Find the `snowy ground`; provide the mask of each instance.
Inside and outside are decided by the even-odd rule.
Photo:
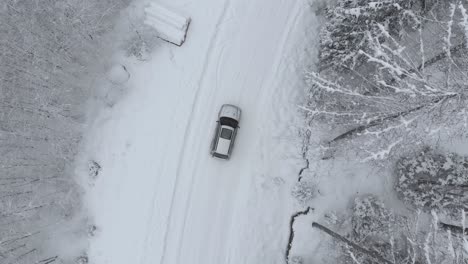
[[[291,198],[290,189],[303,165],[300,155],[300,142],[296,134],[300,118],[297,114],[296,100],[302,89],[303,69],[315,52],[312,38],[316,33],[314,14],[306,1],[266,0],[202,0],[198,1],[180,0],[175,1],[163,0],[191,17],[192,21],[185,44],[181,48],[161,42],[147,63],[121,58],[131,76],[127,85],[129,92],[117,105],[100,113],[88,138],[86,158],[97,160],[102,167],[102,172],[89,189],[87,202],[99,230],[89,246],[91,263],[99,264],[200,263],[284,263],[284,253],[287,243],[289,218],[297,206]],[[211,158],[209,154],[209,146],[219,108],[223,103],[231,103],[242,107],[243,117],[232,159],[228,162]]]

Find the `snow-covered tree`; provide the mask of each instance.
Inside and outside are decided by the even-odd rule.
[[[407,222],[405,218],[393,214],[378,197],[371,195],[368,195],[355,198],[353,208],[353,212],[351,220],[352,230],[351,236],[352,240],[366,248],[379,252],[380,256],[386,259],[402,259],[406,257],[405,251],[406,247],[405,239],[401,236],[400,232],[406,229]],[[361,259],[362,263],[374,263],[368,257],[356,251],[353,256],[356,260]],[[351,251],[346,249],[348,256]]]
[[[466,263],[466,253],[463,248],[466,242],[463,236],[455,235],[445,229],[439,229],[438,215],[434,212],[429,215],[423,215],[420,210],[406,216],[396,214],[386,207],[380,199],[371,195],[356,198],[352,210],[351,231],[346,235],[341,235],[315,222],[313,225],[333,237],[337,243],[338,241],[336,263],[371,264],[408,264],[412,263],[427,264],[433,263],[444,264],[454,263],[458,264]]]
[[[427,148],[414,156],[404,157],[398,162],[396,172],[398,177],[395,187],[396,190],[404,202],[417,208],[425,211],[438,210],[453,210],[458,211],[462,209],[467,209],[468,195],[468,158],[460,156],[454,153],[444,155]]]
[[[321,31],[320,41],[320,63],[322,68],[333,67],[334,70],[339,70],[345,67],[349,67],[353,68],[365,61],[363,56],[358,52],[361,50],[368,50],[369,35],[376,35],[377,24],[386,25],[391,35],[398,36],[411,19],[409,17],[408,11],[414,4],[415,0],[378,0],[374,1],[364,0],[339,0],[336,5],[327,9],[326,18],[329,19]]]
[[[354,202],[352,219],[351,220],[354,237],[358,240],[370,238],[377,236],[386,235],[390,225],[391,218],[393,217],[391,212],[387,209],[382,201],[375,196],[371,195],[355,198]]]
[[[353,44],[355,51],[348,49],[346,54],[355,54],[349,58],[355,58],[358,54],[363,63],[338,63],[344,70],[338,71],[330,69],[317,72],[311,71],[306,75],[310,86],[307,102],[304,108],[310,122],[323,128],[329,137],[324,139],[326,147],[354,150],[364,160],[384,160],[398,149],[401,153],[416,145],[436,139],[440,134],[455,135],[464,135],[468,125],[468,90],[465,85],[468,81],[468,59],[463,51],[465,46],[465,35],[468,16],[465,16],[464,6],[457,1],[440,1],[434,3],[430,12],[420,14],[408,8],[402,11],[407,21],[398,28],[399,32],[397,37],[392,23],[375,21],[370,28],[360,31],[366,37],[361,46]],[[389,16],[399,17],[400,12],[388,12]]]
[[[73,220],[80,206],[81,194],[69,172],[81,138],[81,131],[86,110],[85,103],[93,93],[95,77],[102,73],[109,49],[106,34],[112,29],[116,15],[128,4],[128,0],[5,0],[0,3],[0,213],[0,263],[61,263],[67,259],[74,259],[78,256],[64,256],[46,246],[62,244],[61,236],[65,234],[71,239],[78,238],[77,221]],[[79,241],[73,241],[73,247],[80,245]],[[86,233],[86,223],[83,223],[83,233]]]

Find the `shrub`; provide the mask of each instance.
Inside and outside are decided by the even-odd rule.
[[[294,186],[292,190],[292,194],[300,204],[305,205],[307,205],[312,199],[316,197],[317,191],[317,189],[314,183],[310,181],[300,181]]]
[[[427,211],[434,209],[441,209],[458,210],[466,208],[467,197],[466,193],[468,186],[468,158],[460,156],[454,153],[442,154],[436,152],[430,148],[426,148],[414,156],[401,158],[397,165],[396,171],[397,177],[395,188],[397,192],[405,203],[421,209]]]

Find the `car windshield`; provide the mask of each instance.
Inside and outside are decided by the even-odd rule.
[[[232,135],[232,130],[224,128],[222,128],[221,133],[221,138],[230,140]]]

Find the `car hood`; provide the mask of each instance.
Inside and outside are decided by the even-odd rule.
[[[222,107],[219,114],[219,117],[228,117],[233,119],[239,122],[240,120],[241,112],[240,108],[237,107],[233,105],[226,104],[222,106]]]

